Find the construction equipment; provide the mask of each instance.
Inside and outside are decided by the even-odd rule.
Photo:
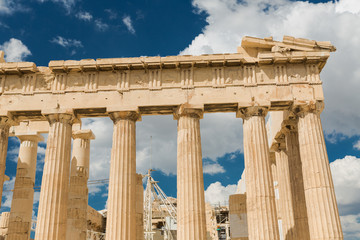
[[[145,240],[153,240],[155,232],[153,231],[152,220],[153,211],[157,208],[157,210],[163,214],[165,210],[169,218],[175,223],[177,218],[176,207],[171,202],[167,196],[159,186],[157,181],[155,181],[151,175],[152,169],[149,169],[147,174],[143,176],[148,178],[147,179],[144,202],[144,230]],[[164,221],[165,223],[163,228],[164,234],[164,240],[173,240],[175,239],[172,233],[169,225],[169,221]]]

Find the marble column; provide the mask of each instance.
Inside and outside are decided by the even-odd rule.
[[[177,156],[177,240],[195,240],[206,239],[206,228],[205,207],[204,188],[202,162],[202,156],[200,130],[200,118],[202,118],[203,110],[198,108],[193,108],[183,105],[176,110],[175,114],[175,118],[178,119]]]
[[[26,134],[21,134],[17,135],[21,143],[20,145],[16,176],[11,207],[7,240],[26,240],[30,239],[33,204],[35,179],[36,170],[37,154],[38,142],[43,141],[43,137],[39,134],[35,133],[30,133]]]
[[[67,219],[67,226],[66,239],[70,240],[74,239],[79,240],[86,240],[87,232],[87,219],[88,197],[88,189],[87,184],[89,176],[90,147],[90,140],[96,138],[91,130],[77,130],[72,132],[73,140],[73,150],[72,154],[71,167],[69,191],[69,197]]]
[[[282,224],[282,233],[280,232],[284,237],[284,239],[291,240],[295,240],[297,239],[294,233],[294,227],[295,223],[294,218],[294,214],[293,197],[291,189],[289,163],[288,155],[286,149],[284,137],[277,146],[275,150],[275,154],[277,170],[277,176],[279,196],[279,211],[281,216]]]
[[[144,203],[144,194],[143,181],[143,176],[140,174],[136,174],[136,240],[144,240],[144,226],[143,221]]]
[[[0,207],[1,207],[3,188],[3,184],[5,180],[5,172],[6,160],[8,144],[9,131],[10,125],[7,118],[0,118]]]
[[[268,141],[265,123],[265,116],[268,109],[260,107],[254,106],[252,107],[240,108],[237,113],[237,117],[243,117],[245,171],[247,200],[247,211],[249,234],[249,239],[254,240],[279,240],[279,234],[276,210],[273,182],[270,163]]]
[[[305,195],[307,209],[310,237],[310,239],[334,240],[343,239],[343,235],[339,215],[334,189],[325,143],[320,117],[320,114],[323,108],[323,103],[317,102],[303,105],[293,107],[299,118],[298,123],[299,145],[304,183]]]
[[[10,212],[3,212],[1,213],[0,226],[0,240],[1,240],[5,239],[6,235],[7,235],[9,222],[10,216]]]
[[[46,116],[50,124],[45,157],[45,162],[43,172],[39,205],[35,238],[37,240],[62,240],[66,239],[68,193],[69,185],[69,177],[71,150],[72,122],[73,115],[69,114],[51,114]]]
[[[136,239],[136,130],[135,132],[136,122],[140,117],[138,113],[134,111],[128,111],[126,112],[114,112],[110,114],[110,116],[114,123],[113,138],[113,143],[111,156],[110,175],[109,186],[107,219],[106,232],[106,240],[125,240]]]
[[[288,129],[285,135],[286,150],[289,161],[290,182],[291,188],[293,209],[294,225],[293,229],[294,239],[310,240],[309,232],[309,228],[307,215],[307,211],[305,199],[304,186],[302,170],[302,165],[300,156],[299,147],[298,134],[296,126],[297,123],[286,124],[286,129]]]

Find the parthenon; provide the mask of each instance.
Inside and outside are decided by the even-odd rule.
[[[200,121],[205,113],[222,112],[234,112],[243,122],[246,195],[245,201],[249,236],[237,239],[263,240],[298,239],[324,240],[343,239],[341,226],[320,118],[320,114],[324,107],[324,98],[320,73],[331,53],[337,49],[329,43],[285,36],[282,42],[274,41],[272,37],[262,39],[251,37],[244,37],[237,53],[194,56],[181,56],[70,60],[66,61],[50,61],[48,67],[38,67],[32,62],[6,62],[0,57],[0,196],[3,188],[8,141],[8,136],[17,136],[21,142],[13,197],[6,239],[30,239],[30,232],[38,142],[43,140],[41,133],[49,133],[47,142],[35,236],[36,240],[86,239],[86,219],[88,200],[89,155],[92,139],[96,138],[91,130],[81,128],[81,118],[94,117],[110,117],[114,125],[108,198],[106,240],[144,240],[144,233],[136,227],[140,224],[137,218],[137,202],[144,200],[136,194],[142,192],[136,173],[136,122],[141,120],[141,116],[171,114],[178,123],[177,154],[177,240],[206,240],[205,204],[200,129]],[[274,182],[278,182],[280,199],[277,205],[274,189]],[[278,215],[282,217],[282,231],[279,231]],[[265,119],[269,111],[270,118],[266,126]]]

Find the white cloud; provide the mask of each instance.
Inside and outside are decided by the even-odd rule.
[[[0,0],[0,15],[3,14],[8,14],[6,15],[13,14],[14,12],[21,11],[19,12],[29,10],[23,6],[15,1],[13,0]]]
[[[5,60],[8,62],[17,62],[24,61],[26,57],[27,57],[32,54],[31,53],[27,46],[22,43],[22,41],[14,38],[9,39],[11,40],[5,42],[1,45],[0,46],[0,50],[3,50],[5,53]]]
[[[360,158],[356,158],[355,156],[346,156],[342,159],[338,159],[330,164],[335,189],[340,213],[341,215],[350,214],[360,214]]]
[[[40,191],[36,191],[35,190],[34,195],[33,205],[37,205],[35,204],[39,203],[40,197]]]
[[[336,6],[336,11],[340,13],[346,12],[350,12],[351,13],[356,14],[360,12],[360,2],[357,0],[342,0],[338,2]]]
[[[221,173],[225,173],[226,172],[224,168],[218,163],[204,163],[203,168],[203,173],[206,174],[213,175]]]
[[[360,140],[356,142],[353,147],[358,150],[360,150]]]
[[[97,30],[102,31],[106,31],[109,27],[109,25],[105,23],[100,19],[96,19],[95,22],[95,26]]]
[[[71,47],[78,48],[83,47],[81,40],[69,39],[59,36],[56,37],[54,37],[50,42],[57,44],[65,48],[69,48]]]
[[[83,11],[81,12],[79,12],[75,15],[78,19],[86,21],[91,21],[93,17],[89,12]]]
[[[203,158],[208,158],[214,161],[218,158],[223,156],[227,153],[230,153],[238,151],[243,152],[242,124],[242,120],[240,118],[236,118],[235,113],[208,113],[210,114],[205,114],[203,118],[200,123],[202,143]]]
[[[345,239],[360,239],[360,158],[353,156],[346,156],[342,159],[338,159],[330,164],[335,190],[342,225]]]
[[[11,6],[12,2],[13,1],[5,0],[0,0],[0,13],[4,13],[8,14],[8,13],[12,12],[10,4]]]
[[[103,179],[109,178],[110,161],[111,153],[112,139],[113,125],[112,121],[108,118],[99,118],[97,119],[84,119],[82,129],[91,129],[95,135],[96,139],[91,141],[90,156],[90,180]]]
[[[46,147],[43,147],[39,145],[37,149],[37,154],[40,155],[45,155],[46,151]]]
[[[68,13],[70,13],[72,9],[78,1],[79,0],[38,0],[38,2],[44,3],[42,2],[50,1],[54,3],[58,3],[62,5],[66,9]]]
[[[241,45],[242,37],[248,35],[258,37],[274,36],[276,40],[281,40],[284,35],[313,39],[321,41],[330,40],[338,49],[330,58],[321,75],[324,89],[326,107],[322,116],[324,129],[327,134],[333,133],[347,136],[360,135],[360,129],[357,125],[360,121],[360,113],[358,105],[360,98],[358,91],[360,87],[360,66],[358,62],[358,54],[360,50],[360,0],[341,0],[315,4],[301,1],[279,0],[246,0],[242,1],[228,0],[193,0],[192,4],[198,11],[206,14],[207,25],[202,31],[181,54],[194,54],[236,52],[236,47]]]
[[[216,182],[209,185],[205,192],[205,201],[214,204],[228,205],[229,198],[230,197],[228,196],[236,193],[237,185],[235,184],[229,184],[231,185],[223,186],[220,182]]]
[[[3,187],[2,202],[1,206],[1,210],[4,211],[3,207],[4,208],[11,208],[11,204],[13,193],[11,190],[13,190],[15,182],[15,177],[12,177],[9,181],[5,181]]]
[[[356,240],[360,239],[360,230],[359,232],[360,226],[360,214],[356,215],[353,215],[341,216],[341,221],[344,234],[344,239],[349,240]]]
[[[137,172],[141,173],[145,173],[150,167],[161,171],[167,175],[172,174],[176,174],[177,164],[177,122],[171,114],[166,116],[143,116],[141,121],[137,122],[137,128],[136,132],[137,136]],[[204,118],[200,121],[203,157],[207,160],[204,166],[204,173],[215,174],[215,172],[222,173],[225,171],[218,161],[218,158],[223,156],[227,153],[234,152],[242,150],[242,121],[235,117],[234,113],[217,113],[215,114],[205,114]],[[110,165],[113,125],[112,121],[108,118],[96,118],[92,119],[83,119],[83,129],[91,129],[97,138],[91,142],[90,179],[97,179],[108,178]],[[152,135],[152,145],[150,140]],[[205,165],[210,163],[210,166]]]
[[[104,10],[108,15],[109,19],[113,19],[112,20],[117,18],[118,16],[116,12],[111,9],[106,9]]]
[[[0,28],[9,28],[9,26],[7,24],[0,22]]]
[[[135,34],[135,30],[133,26],[132,21],[130,16],[124,16],[122,20],[125,25],[130,33]]]

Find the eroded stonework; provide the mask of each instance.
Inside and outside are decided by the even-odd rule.
[[[343,239],[321,126],[320,115],[324,100],[320,73],[331,53],[337,49],[328,42],[322,42],[285,36],[281,43],[270,38],[244,37],[237,53],[194,56],[182,56],[71,60],[63,61],[51,61],[47,67],[37,67],[33,62],[6,62],[0,53],[0,131],[1,135],[0,162],[0,183],[5,177],[4,173],[8,136],[20,131],[49,132],[41,190],[36,236],[36,240],[62,240],[71,235],[68,231],[75,231],[84,238],[87,200],[88,154],[80,166],[74,163],[70,174],[70,152],[71,136],[81,129],[81,117],[110,117],[114,123],[114,129],[109,190],[109,205],[106,230],[108,240],[129,240],[141,239],[136,223],[138,211],[137,199],[136,152],[136,121],[140,121],[142,115],[173,114],[178,121],[178,240],[205,240],[206,232],[204,192],[201,155],[200,120],[204,113],[219,112],[234,112],[244,123],[246,197],[241,197],[242,208],[233,208],[247,216],[248,231],[239,231],[249,233],[248,240],[275,240],[285,236],[290,239],[299,239],[299,231],[305,233],[301,239]],[[265,125],[265,117],[269,111],[283,114],[270,127]],[[277,201],[274,192],[274,179],[279,180],[278,188],[283,201]],[[283,218],[289,231],[284,233],[279,230],[278,217]],[[79,144],[76,152],[89,152],[89,144]],[[81,183],[76,190],[67,184],[71,175],[72,180]],[[296,126],[284,134],[288,121],[293,121]],[[287,174],[279,177],[282,168]],[[303,197],[297,201],[290,200],[299,196]],[[290,168],[295,161],[297,167]],[[71,204],[76,202],[82,203],[75,206]],[[320,179],[316,172],[322,172]],[[72,222],[79,222],[75,227]]]

